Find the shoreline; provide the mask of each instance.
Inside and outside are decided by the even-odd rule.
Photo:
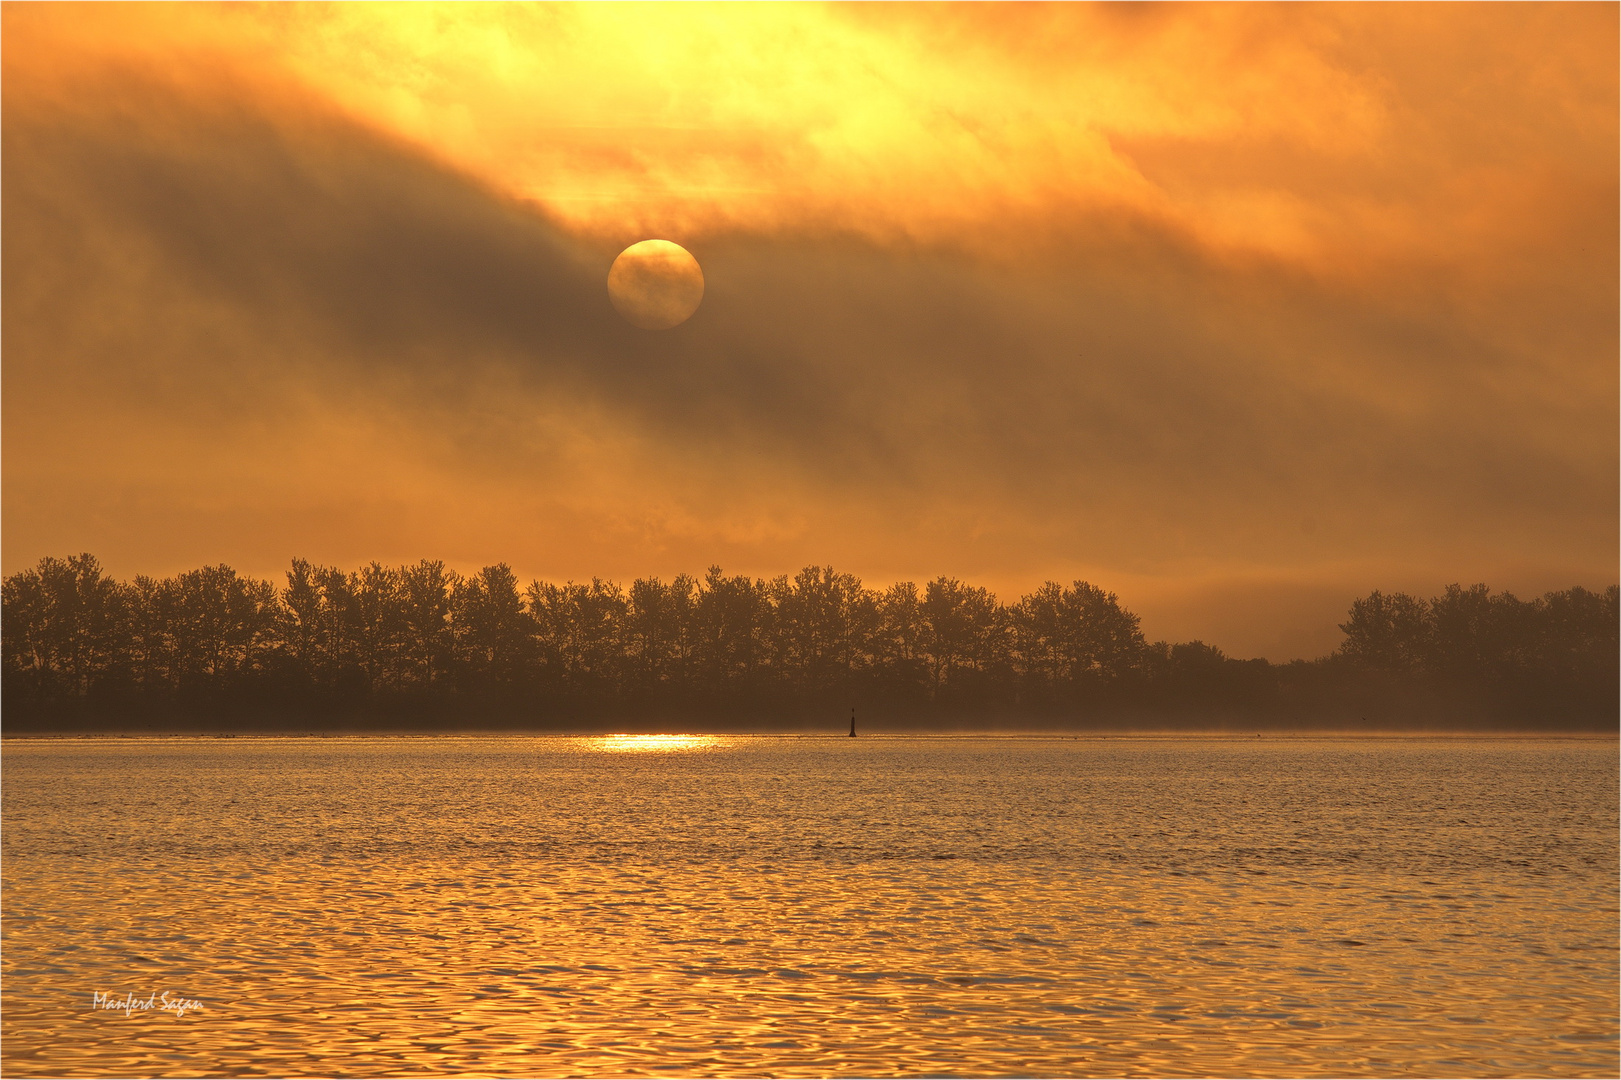
[[[1198,741],[1246,743],[1332,741],[1398,742],[1402,741],[1554,741],[1621,742],[1621,731],[1564,730],[1560,731],[1370,731],[1366,730],[1249,732],[1164,731],[1015,732],[993,731],[915,732],[883,731],[863,732],[860,738],[876,741],[979,741],[990,740],[1036,742],[1107,741]],[[34,733],[0,734],[0,745],[16,742],[113,741],[250,741],[363,740],[432,741],[596,740],[618,736],[665,735],[735,740],[851,741],[843,732],[745,732],[688,729],[628,732],[622,730],[524,731],[424,731],[252,732]]]

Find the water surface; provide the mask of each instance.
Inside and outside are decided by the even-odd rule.
[[[1310,739],[934,739],[868,738],[136,739],[8,741],[4,747],[3,1067],[8,1076],[486,1075],[597,1076],[1603,1076],[1617,1073],[1617,754],[1614,740]],[[92,1009],[95,992],[202,1000],[193,1013]]]

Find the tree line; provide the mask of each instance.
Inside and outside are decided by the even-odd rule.
[[[282,585],[213,565],[162,579],[114,580],[88,555],[50,559],[5,578],[0,589],[0,639],[6,719],[14,729],[130,724],[316,726],[347,724],[562,727],[599,720],[697,718],[756,727],[824,721],[857,704],[879,719],[915,723],[972,720],[981,724],[1243,723],[1254,726],[1422,724],[1614,725],[1617,705],[1617,591],[1574,588],[1526,601],[1476,585],[1429,599],[1376,592],[1351,604],[1342,647],[1321,660],[1280,665],[1230,658],[1203,642],[1149,642],[1116,596],[1084,581],[1050,582],[1006,605],[987,590],[947,577],[875,590],[827,566],[766,580],[711,569],[701,578],[522,584],[505,563],[463,577],[437,561],[347,571],[294,559]]]

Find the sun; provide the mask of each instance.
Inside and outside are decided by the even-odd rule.
[[[682,324],[696,311],[704,296],[705,280],[697,260],[681,245],[663,239],[649,239],[629,246],[617,257],[608,275],[607,285],[610,298],[617,311],[632,325],[649,330],[666,330]]]

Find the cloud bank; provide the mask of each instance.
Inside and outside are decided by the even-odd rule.
[[[95,550],[115,573],[166,572],[216,560],[269,576],[294,553],[336,563],[442,557],[467,568],[498,560],[550,579],[695,571],[711,563],[765,575],[830,561],[876,582],[953,573],[1013,595],[1047,578],[1089,577],[1145,613],[1148,631],[1281,659],[1331,647],[1335,617],[1353,592],[1475,578],[1524,591],[1613,581],[1617,535],[1616,17],[1613,8],[1403,9],[1383,17],[1315,9],[756,9],[389,7],[99,10],[80,34],[55,10],[4,8],[5,572],[62,551]],[[704,265],[705,302],[672,331],[638,331],[614,313],[603,280],[619,249],[650,234],[682,242]]]

